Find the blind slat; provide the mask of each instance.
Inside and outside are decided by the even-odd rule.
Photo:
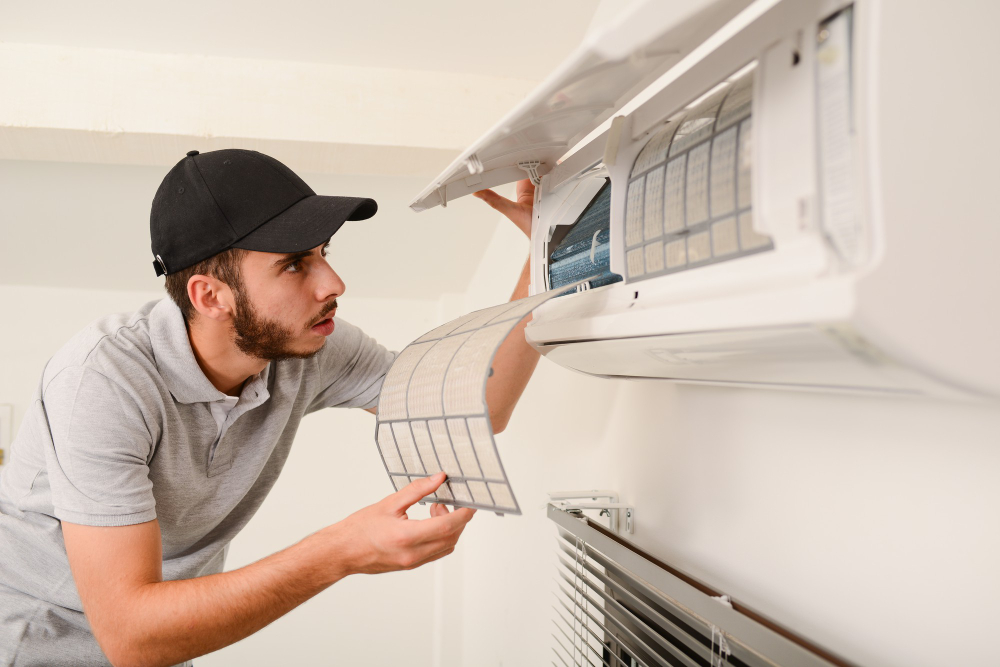
[[[577,652],[575,648],[572,651],[568,649],[563,645],[561,640],[554,634],[550,635],[554,638],[564,653],[572,659],[575,665],[582,667],[598,667],[584,656],[587,661],[587,665],[584,665],[577,660],[576,657]]]
[[[597,650],[590,642],[588,638],[584,637],[582,634],[563,619],[556,608],[558,616],[573,632],[601,661],[604,667],[612,667],[604,657],[602,653]],[[574,642],[554,618],[553,622],[556,627],[567,639],[572,645]],[[610,647],[598,638],[601,645],[611,651]],[[596,638],[596,634],[590,633]]]
[[[708,647],[690,636],[689,632],[661,614],[622,585],[598,570],[588,562],[584,561],[580,564],[591,574],[604,584],[626,599],[638,608],[665,631],[669,628],[672,632],[667,633],[673,638],[681,642],[705,660],[711,663],[711,653]],[[568,561],[564,560],[560,557],[560,561],[567,569],[572,569]],[[603,596],[607,595],[594,586],[590,587]],[[642,622],[646,626],[651,627],[652,632],[659,635],[648,623]]]
[[[625,634],[632,643],[650,656],[662,667],[671,667],[658,653],[620,621],[613,616],[605,615],[605,622],[600,621],[587,609],[583,607],[570,591],[565,590],[560,585],[560,588],[567,597],[572,600],[575,606],[608,633],[616,636],[620,633]],[[581,594],[588,603],[598,606],[589,596],[581,592]],[[689,659],[685,664],[689,667],[700,667]],[[609,622],[616,627],[618,631],[611,631],[605,623]]]
[[[692,658],[664,639],[649,625],[603,591],[592,588],[594,592],[598,593],[607,604],[611,605],[613,609],[636,625],[643,629],[646,635],[674,657],[688,667],[701,667]],[[648,643],[644,641],[633,631],[612,615],[605,614],[605,620],[609,619],[616,625],[620,626],[629,633],[644,651],[659,658],[659,652],[649,647]],[[588,603],[599,606],[598,602],[594,599],[572,579],[561,573],[566,582],[584,597]]]
[[[601,567],[625,581],[627,585],[655,600],[693,628],[703,628],[702,637],[711,637],[711,626],[698,616],[693,615],[691,611],[679,602],[659,591],[638,578],[622,566],[595,549],[592,545],[587,544],[587,558],[595,563],[597,567]],[[576,547],[566,535],[560,535],[566,543],[560,543],[561,550],[574,560]],[[679,630],[686,635],[690,632],[682,628]]]
[[[589,626],[585,625],[584,628],[601,643],[602,646],[608,650],[609,654],[613,657],[620,667],[634,667],[622,661],[608,643],[601,639]],[[569,606],[564,600],[559,599],[559,602],[567,612],[572,616],[572,611]],[[615,634],[602,626],[600,627],[613,637]],[[635,660],[639,663],[639,667],[649,667],[637,659]],[[560,613],[560,618],[569,626],[569,622]]]

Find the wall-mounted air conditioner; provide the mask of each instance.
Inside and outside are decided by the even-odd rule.
[[[583,289],[543,305],[525,331],[529,341],[552,361],[588,374],[736,384],[955,396],[1000,396],[1000,217],[991,195],[1000,179],[998,133],[973,110],[994,108],[993,62],[972,56],[967,44],[991,39],[984,21],[946,5],[916,8],[902,0],[787,0],[668,3],[640,2],[586,42],[529,97],[461,156],[412,203],[415,211],[444,204],[462,195],[529,176],[537,183],[531,249],[533,293],[589,278]]]

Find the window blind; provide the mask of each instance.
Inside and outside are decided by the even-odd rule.
[[[558,586],[554,605],[553,664],[576,667],[719,667],[727,664],[736,667],[813,667],[846,666],[850,664],[703,584],[647,554],[633,544],[578,513],[569,512],[550,504],[547,515],[558,525]]]

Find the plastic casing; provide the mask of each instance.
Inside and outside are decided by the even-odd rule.
[[[665,121],[748,63],[756,61],[753,103],[752,192],[755,229],[773,239],[773,250],[647,280],[627,281],[554,300],[536,311],[526,331],[528,341],[554,362],[591,374],[761,386],[962,397],[1000,397],[1000,260],[1000,214],[991,199],[1000,177],[998,132],[966,110],[996,109],[997,87],[990,84],[998,54],[989,31],[999,11],[993,7],[924,6],[918,11],[902,0],[861,0],[851,3],[816,0],[774,0],[742,7],[712,5],[720,31],[690,55],[662,90],[631,106],[608,129],[558,164],[543,156],[536,195],[532,241],[532,293],[545,290],[545,244],[555,225],[572,223],[608,176],[612,182],[611,269],[624,275],[623,235],[627,184],[637,155]],[[824,166],[819,149],[817,40],[825,20],[846,10],[850,15],[852,184],[855,212],[860,231],[856,252],[847,254],[832,240],[822,201]],[[650,34],[669,34],[673,24],[651,28],[648,16],[635,31],[634,54],[647,52]],[[619,50],[627,57],[628,20],[611,27]],[[497,163],[483,175],[495,181],[501,171]],[[475,149],[488,155],[489,141]]]

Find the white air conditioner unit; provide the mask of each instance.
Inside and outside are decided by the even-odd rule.
[[[530,96],[444,171],[411,205],[417,211],[529,175],[537,182],[531,249],[533,294],[587,277],[589,289],[554,299],[536,311],[525,335],[549,360],[594,375],[921,395],[999,396],[1000,388],[1000,214],[994,200],[1000,185],[1000,136],[985,110],[996,109],[995,58],[983,57],[999,12],[993,4],[962,8],[949,4],[915,7],[903,0],[771,0],[752,3],[728,0],[675,3],[637,1],[608,28],[592,36]]]

